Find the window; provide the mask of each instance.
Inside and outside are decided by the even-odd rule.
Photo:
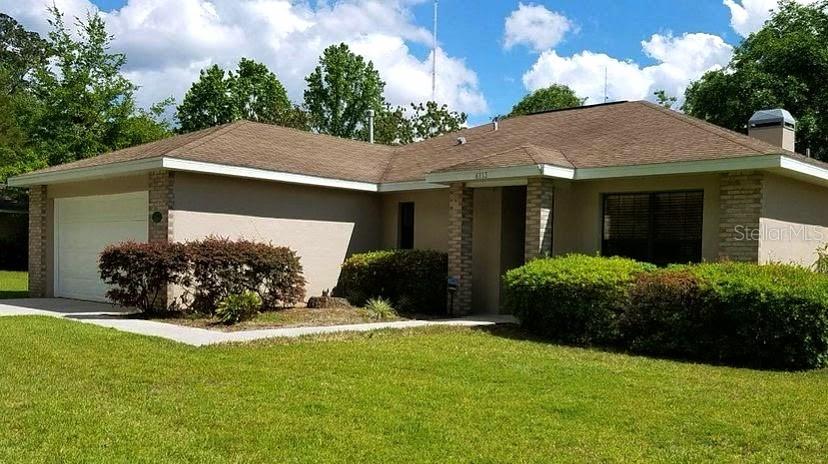
[[[675,263],[697,262],[701,260],[703,205],[703,191],[678,191],[672,192],[638,193],[628,194],[605,194],[603,200],[603,229],[602,254],[606,256],[623,256],[660,265]]]
[[[414,202],[404,202],[399,204],[399,212],[398,216],[399,220],[398,227],[398,248],[403,249],[413,249],[414,245]]]

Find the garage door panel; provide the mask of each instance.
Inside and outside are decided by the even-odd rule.
[[[106,287],[98,276],[98,258],[103,249],[108,245],[129,240],[143,242],[147,241],[147,191],[125,194],[55,199],[55,295],[63,297],[101,301],[105,300]]]

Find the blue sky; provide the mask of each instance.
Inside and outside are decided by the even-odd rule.
[[[603,100],[603,74],[609,74],[609,100],[651,98],[653,91],[662,88],[680,97],[688,83],[708,70],[726,64],[740,39],[763,24],[776,0],[632,0],[480,1],[440,0],[438,99],[470,114],[470,123],[480,123],[505,112],[526,93],[553,83],[567,83],[592,104]],[[54,0],[70,16],[96,7],[102,11],[115,41],[112,47],[128,55],[127,75],[142,87],[138,101],[146,105],[170,95],[180,99],[200,69],[214,62],[231,69],[242,55],[265,62],[283,80],[293,101],[301,101],[304,76],[311,70],[320,51],[328,44],[345,40],[358,52],[373,60],[388,84],[386,94],[394,105],[430,98],[430,36],[433,2],[426,0],[332,0],[326,1],[266,0]],[[12,15],[28,27],[42,32],[46,29],[43,8],[46,0],[0,0],[0,10]]]

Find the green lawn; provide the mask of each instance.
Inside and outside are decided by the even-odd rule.
[[[549,345],[520,339],[514,329],[491,332],[467,329],[436,328],[203,348],[195,348],[64,320],[31,317],[0,319],[0,462],[478,462],[696,462],[700,461],[815,462],[828,457],[828,372],[774,373],[687,364]]]
[[[6,271],[0,271],[0,299],[17,298],[25,298],[28,294],[28,276],[26,272]]]

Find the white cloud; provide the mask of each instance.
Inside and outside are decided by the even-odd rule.
[[[607,94],[610,100],[630,100],[651,99],[654,91],[664,89],[671,95],[682,98],[687,85],[706,71],[719,68],[727,64],[732,54],[732,47],[717,36],[700,33],[689,33],[678,37],[656,34],[641,44],[646,55],[658,62],[654,65],[642,66],[631,61],[623,61],[601,53],[585,51],[569,56],[560,56],[554,49],[543,52],[534,65],[523,76],[523,82],[526,88],[531,91],[556,83],[569,85],[579,96],[588,98],[588,103],[599,103],[604,101],[605,69],[607,77]]]
[[[141,88],[138,94],[139,103],[145,106],[171,95],[180,101],[201,68],[213,63],[232,69],[243,55],[264,62],[279,76],[294,101],[300,102],[305,86],[304,77],[311,72],[325,47],[344,41],[373,62],[387,83],[386,94],[391,103],[403,105],[431,99],[430,57],[420,59],[411,52],[410,44],[431,45],[430,31],[415,25],[410,6],[422,0],[344,0],[333,3],[298,0],[129,0],[123,7],[104,14],[108,30],[115,38],[112,49],[127,54],[128,62],[124,72]],[[476,73],[467,67],[462,59],[449,56],[438,48],[438,98],[456,110],[476,114],[488,112],[488,105],[478,85]],[[41,32],[48,31],[46,8],[53,0],[0,0],[0,8],[28,27]],[[55,0],[58,8],[65,11],[68,18],[96,8],[87,0]]]
[[[729,8],[731,15],[731,25],[736,32],[742,36],[745,37],[759,30],[770,17],[773,11],[776,11],[778,7],[778,0],[723,0],[723,3]],[[817,0],[794,0],[805,5],[813,3]]]
[[[516,45],[522,44],[530,47],[537,51],[553,48],[559,44],[567,33],[574,29],[574,24],[566,17],[556,12],[548,10],[545,6],[519,3],[518,9],[512,12],[505,21],[504,48],[509,49]]]

